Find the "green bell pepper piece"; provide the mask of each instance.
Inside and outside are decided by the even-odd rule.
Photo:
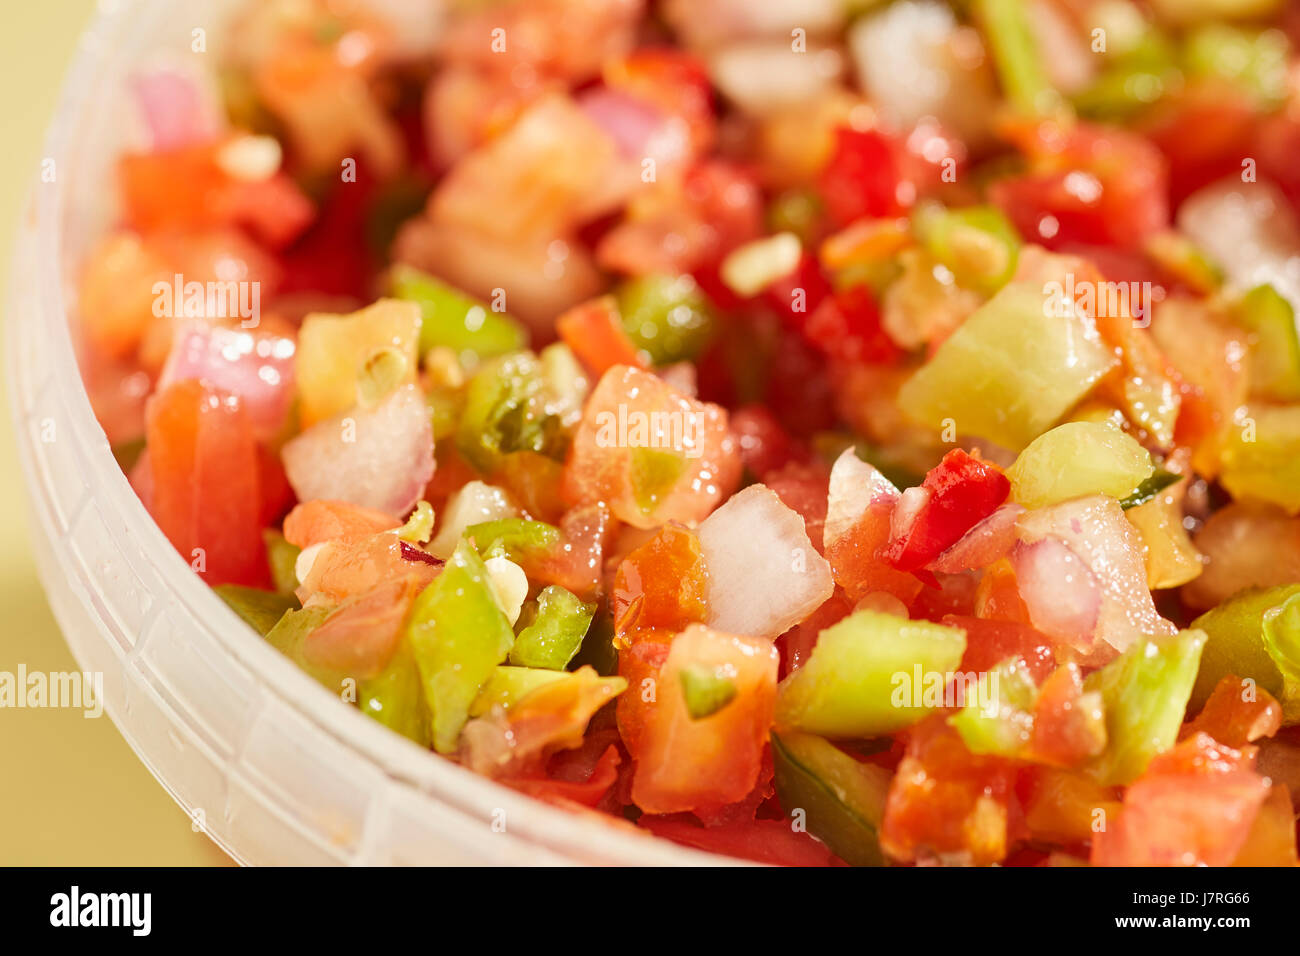
[[[1300,405],[1274,406],[1248,406],[1246,417],[1231,427],[1230,440],[1223,451],[1220,482],[1236,499],[1251,499],[1277,504],[1292,515],[1300,513]]]
[[[548,411],[548,389],[538,359],[530,352],[516,352],[489,360],[479,368],[467,386],[464,405],[456,434],[457,447],[469,462],[484,473],[492,473],[503,456],[512,452],[529,450],[563,461],[570,435],[561,419]]]
[[[881,866],[887,863],[878,843],[892,774],[885,768],[859,762],[824,739],[810,734],[784,731],[771,737],[776,789],[781,806],[788,813],[803,810],[808,831],[822,841],[839,857],[854,866]]]
[[[268,560],[276,590],[283,593],[292,593],[299,584],[296,573],[296,562],[301,549],[286,540],[280,532],[266,528],[263,533]]]
[[[510,652],[509,663],[524,667],[563,670],[579,651],[596,609],[596,605],[585,603],[563,587],[552,585],[545,588],[538,594],[531,622],[521,629]]]
[[[467,527],[463,533],[464,538],[473,539],[478,552],[485,557],[503,555],[515,560],[522,556],[537,555],[555,546],[560,540],[559,529],[545,522],[516,518],[508,518],[483,522]]]
[[[533,690],[568,676],[568,671],[520,666],[502,665],[496,667],[470,707],[469,716],[478,717],[487,713],[496,705],[508,710]]]
[[[1201,630],[1184,630],[1174,636],[1159,639],[1141,638],[1118,658],[1085,679],[1085,691],[1099,691],[1103,702],[1108,741],[1106,749],[1088,768],[1101,783],[1108,785],[1128,784],[1141,775],[1153,757],[1173,746],[1184,718],[1207,635]]]
[[[287,611],[298,608],[298,602],[293,595],[254,588],[228,584],[215,587],[216,592],[235,613],[261,635],[266,636],[271,632]]]
[[[1028,20],[1025,0],[974,0],[971,12],[989,42],[1002,89],[1013,106],[1023,113],[1038,115],[1053,112],[1063,101],[1051,85],[1044,67]]]
[[[506,354],[526,347],[528,338],[524,326],[508,314],[494,311],[486,304],[442,281],[409,266],[399,265],[391,273],[392,292],[398,298],[418,303],[423,317],[419,343],[421,355],[436,347],[450,348],[462,357],[467,353],[480,359]]]
[[[689,715],[692,720],[701,720],[722,710],[735,698],[737,690],[734,680],[708,668],[689,666],[682,669],[679,674],[682,691]]]
[[[421,678],[409,637],[404,634],[384,670],[374,677],[361,681],[358,687],[358,701],[361,711],[382,724],[422,746],[429,747],[432,741],[428,707],[425,703]]]
[[[1133,494],[1141,484],[1152,476],[1155,467],[1150,454],[1133,438],[1111,424],[1077,420],[1057,426],[1035,439],[1024,449],[1006,474],[1012,483],[1012,500],[1029,508],[1040,508],[1078,497],[1099,493],[1123,500]]]
[[[618,289],[616,297],[624,328],[635,345],[649,355],[656,366],[696,358],[711,339],[716,324],[711,307],[690,276],[649,275],[629,280]]]
[[[1191,695],[1190,708],[1196,711],[1204,705],[1221,679],[1230,675],[1254,680],[1259,687],[1280,699],[1284,692],[1284,677],[1264,641],[1263,621],[1267,613],[1281,606],[1300,593],[1300,583],[1265,589],[1252,589],[1237,594],[1195,619],[1190,626],[1206,632],[1208,639],[1202,652],[1198,675]]]
[[[1294,595],[1280,605],[1265,612],[1263,616],[1263,642],[1268,653],[1282,675],[1283,687],[1279,699],[1283,709],[1284,720],[1287,724],[1300,722],[1300,595]]]
[[[1270,398],[1284,402],[1300,402],[1300,338],[1297,334],[1296,319],[1292,305],[1270,285],[1261,285],[1246,293],[1235,311],[1235,316],[1241,326],[1254,334],[1255,340],[1250,347],[1250,379],[1252,388]]]
[[[993,206],[975,206],[949,210],[935,203],[929,203],[920,207],[913,217],[913,229],[923,247],[940,263],[950,270],[960,285],[991,295],[1010,280],[1015,271],[1021,244],[1017,231],[1001,211]]]
[[[1057,308],[1039,284],[1012,282],[970,316],[899,390],[898,405],[911,417],[938,430],[953,422],[958,433],[986,438],[1012,450],[1020,450],[1054,424],[1083,398],[1117,362],[1090,324]]]
[[[823,631],[807,662],[783,681],[778,691],[776,726],[793,728],[832,738],[866,738],[889,733],[912,724],[940,706],[926,701],[924,685],[955,671],[966,649],[964,630],[862,609]]]
[[[459,734],[468,717],[469,708],[497,666],[506,659],[515,637],[494,595],[484,563],[472,546],[462,539],[438,577],[416,597],[408,622],[408,632],[432,720],[433,746],[439,753],[452,753],[457,749]]]
[[[1038,689],[1024,667],[1014,659],[1001,663],[979,677],[974,690],[976,696],[948,721],[958,731],[967,747],[973,754],[991,754],[1014,758],[1030,740],[1033,721],[1033,708],[1038,696]]]

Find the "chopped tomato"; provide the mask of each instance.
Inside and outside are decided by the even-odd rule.
[[[213,391],[195,380],[176,383],[153,397],[147,406],[146,419],[151,514],[181,556],[211,585],[227,583],[262,587],[269,582],[269,570],[261,535],[262,494],[259,485],[258,449],[249,420],[238,397]]]
[[[854,606],[847,598],[842,590],[837,588],[830,598],[801,623],[794,626],[776,641],[781,654],[781,666],[780,675],[783,679],[806,662],[815,647],[821,632],[844,618],[854,610]]]
[[[1027,671],[1037,684],[1041,682],[1055,669],[1055,658],[1049,639],[1029,625],[1014,621],[990,620],[958,615],[947,615],[940,622],[966,631],[966,648],[960,667],[962,671],[986,672],[1009,658],[1018,657],[1026,663]]]
[[[885,551],[889,544],[892,516],[896,499],[873,501],[852,527],[833,542],[827,542],[825,556],[830,564],[836,583],[844,589],[850,601],[855,603],[873,592],[883,592],[893,595],[905,604],[910,604],[923,588],[922,582],[913,575],[896,569],[886,560]]]
[[[356,540],[399,527],[399,523],[387,514],[345,502],[315,500],[298,504],[285,519],[282,532],[289,542],[301,548],[332,540]]]
[[[219,151],[229,143],[213,143],[148,154],[129,154],[120,161],[119,177],[127,221],[138,230],[153,231],[170,228],[193,230],[216,226],[235,225],[247,227],[257,238],[274,247],[282,247],[302,233],[314,217],[314,207],[298,187],[281,171],[264,179],[249,181],[236,179],[223,170],[218,160]]]
[[[1025,755],[1029,759],[1063,767],[1075,767],[1100,754],[1106,746],[1107,738],[1100,698],[1095,694],[1085,696],[1080,668],[1072,662],[1059,667],[1042,683],[1034,709],[1034,727]]]
[[[648,705],[643,729],[629,748],[637,764],[631,792],[635,803],[648,813],[714,812],[727,805],[743,800],[753,789],[758,777],[774,714],[779,655],[769,640],[720,633],[698,624],[689,627],[674,639],[653,690],[654,701]],[[715,711],[694,717],[687,704],[687,679],[696,674],[729,683],[730,695]]]
[[[802,335],[812,346],[827,355],[855,363],[886,363],[899,358],[902,353],[882,328],[880,309],[867,285],[856,284],[837,292],[821,301],[817,308],[805,317],[799,326]]]
[[[647,723],[654,711],[659,675],[669,655],[674,632],[666,631],[643,630],[636,633],[630,646],[619,650],[619,675],[628,682],[628,688],[618,699],[616,705],[618,727],[625,745],[632,754],[638,753]]]
[[[646,371],[623,365],[608,369],[590,395],[566,464],[565,485],[568,496],[575,502],[605,501],[618,519],[639,528],[652,528],[669,520],[702,521],[734,488],[740,476],[740,459],[727,426],[727,414],[722,408],[693,400]]]
[[[796,832],[788,821],[758,820],[715,827],[704,827],[680,818],[662,818],[646,815],[637,822],[657,836],[700,850],[739,858],[770,865],[801,867],[838,865],[839,861],[828,848],[806,832]]]
[[[625,642],[629,635],[641,629],[661,629],[676,632],[693,623],[703,623],[707,617],[707,574],[698,537],[692,530],[678,523],[670,522],[661,528],[652,538],[630,553],[619,566],[610,597],[610,605],[617,637]]]
[[[539,799],[568,801],[589,807],[597,807],[617,780],[621,758],[616,744],[608,742],[595,764],[591,765],[583,752],[590,749],[585,746],[577,750],[562,751],[554,755],[549,763],[547,777],[511,777],[501,781],[512,787]]]
[[[1167,195],[1168,175],[1163,157],[1145,138],[1119,130],[1078,123],[1068,131],[1053,122],[1040,122],[1012,130],[1012,135],[1030,158],[1030,172],[997,181],[990,187],[990,196],[1027,240],[1054,249],[1073,243],[1130,248],[1139,246],[1146,237],[1168,226],[1170,217]]]
[[[571,308],[556,319],[556,330],[559,336],[587,368],[598,378],[610,368],[619,364],[644,369],[648,366],[640,352],[627,334],[622,324],[615,301],[612,297],[607,296]]]
[[[996,466],[960,449],[954,449],[946,454],[942,462],[928,473],[913,500],[916,508],[914,517],[897,523],[884,556],[894,567],[904,571],[912,571],[924,567],[1002,504],[1010,494],[1010,482]],[[909,508],[908,494],[916,490],[911,488],[897,508]]]
[[[1011,804],[1014,800],[1015,764],[1006,758],[972,755],[943,715],[935,715],[911,730],[906,753],[891,784],[881,835],[882,847],[894,858],[910,862],[933,860],[987,865],[1003,861],[1013,840]]]
[[[1274,736],[1282,725],[1282,707],[1272,695],[1253,681],[1247,682],[1231,674],[1222,677],[1197,717],[1183,728],[1182,737],[1204,732],[1227,747],[1240,748],[1260,738]]]
[[[564,514],[559,523],[560,537],[558,543],[548,552],[524,562],[523,566],[530,579],[538,583],[560,585],[586,601],[598,597],[603,588],[603,559],[615,527],[608,507],[602,503],[575,507]]]
[[[808,538],[819,553],[823,552],[823,527],[826,519],[829,478],[829,470],[820,463],[801,463],[793,462],[766,476],[764,482],[788,508],[795,511],[803,518]]]
[[[357,679],[367,679],[377,676],[388,662],[400,638],[407,614],[422,583],[418,577],[408,576],[384,582],[342,605],[303,640],[303,656],[312,665],[346,674]]]
[[[1068,847],[1079,847],[1089,844],[1095,837],[1120,811],[1121,804],[1116,788],[1102,786],[1085,772],[1040,766],[1025,766],[1020,772],[1016,790],[1024,807],[1024,820],[1033,840]]]
[[[771,411],[762,405],[750,404],[735,410],[729,415],[729,425],[736,442],[741,459],[748,473],[762,481],[769,472],[774,471],[801,456],[796,444],[784,430]]]
[[[1245,844],[1258,813],[1269,792],[1269,781],[1249,768],[1254,763],[1250,754],[1217,744],[1208,734],[1198,733],[1178,744],[1173,750],[1154,759],[1144,774],[1125,793],[1122,812],[1094,840],[1091,859],[1094,865],[1123,866],[1225,866],[1231,864]]]
[[[897,214],[910,204],[916,189],[903,178],[897,148],[891,140],[877,130],[860,130],[842,126],[836,130],[834,150],[818,181],[819,193],[832,220],[839,228],[863,217],[880,218]]]
[[[1007,621],[1032,626],[1028,610],[1019,592],[1015,570],[1010,561],[1004,558],[997,561],[984,570],[976,596],[975,615],[982,619],[993,621]]]

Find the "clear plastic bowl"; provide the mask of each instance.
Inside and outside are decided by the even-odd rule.
[[[236,618],[172,548],[131,490],[94,418],[78,372],[70,329],[76,265],[89,244],[111,220],[111,163],[131,130],[123,79],[132,67],[164,53],[191,57],[195,28],[205,29],[207,50],[218,50],[222,2],[180,3],[170,0],[105,0],[75,59],[45,146],[54,181],[35,183],[16,243],[8,317],[8,381],[30,512],[35,562],[67,641],[83,670],[103,673],[106,710],[139,757],[193,819],[237,861],[253,864],[698,864],[724,861],[591,816],[571,814],[535,801],[433,755],[367,718],[309,679]]]

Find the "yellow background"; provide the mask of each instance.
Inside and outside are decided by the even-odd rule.
[[[0,865],[212,865],[228,861],[215,845],[191,829],[189,819],[136,758],[107,717],[86,720],[78,710],[0,710]],[[38,168],[44,134],[77,39],[89,21],[94,5],[93,0],[4,0],[0,5],[0,107],[5,140],[0,158],[0,301],[5,301],[14,233],[26,190]],[[15,671],[21,662],[31,671],[64,671],[76,666],[46,603],[32,564],[9,412],[0,391],[0,609],[0,671]]]

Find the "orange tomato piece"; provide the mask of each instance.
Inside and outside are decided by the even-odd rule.
[[[649,706],[644,727],[629,747],[637,764],[631,789],[634,802],[647,813],[710,812],[748,797],[758,778],[774,714],[779,653],[769,640],[725,634],[694,623],[674,639],[654,687],[654,702]],[[732,682],[734,696],[716,711],[696,719],[689,713],[682,678],[688,669],[725,677]]]
[[[707,618],[707,574],[698,537],[695,532],[681,524],[670,522],[658,531],[654,537],[631,552],[618,567],[610,600],[616,637],[620,642],[628,643],[627,635],[644,628],[680,631],[692,623],[703,623]]]
[[[298,504],[285,519],[282,532],[289,542],[301,548],[332,540],[351,540],[368,536],[399,527],[399,523],[385,513],[340,501],[314,500]]]
[[[146,413],[148,507],[157,524],[180,553],[211,586],[226,583],[253,586],[268,585],[269,572],[262,535],[258,448],[248,417],[237,396],[215,392],[194,380],[173,384],[149,400]]]
[[[1224,746],[1240,748],[1262,737],[1272,737],[1280,729],[1282,722],[1282,708],[1278,701],[1267,691],[1253,683],[1248,685],[1235,675],[1225,675],[1219,682],[1197,717],[1183,728],[1182,736],[1190,736],[1201,731],[1208,734]]]
[[[1015,763],[999,757],[972,755],[943,715],[935,715],[912,729],[904,756],[890,787],[881,834],[881,845],[892,858],[904,861],[941,860],[987,866],[1005,859],[1011,840],[1011,804],[1014,799]]]

